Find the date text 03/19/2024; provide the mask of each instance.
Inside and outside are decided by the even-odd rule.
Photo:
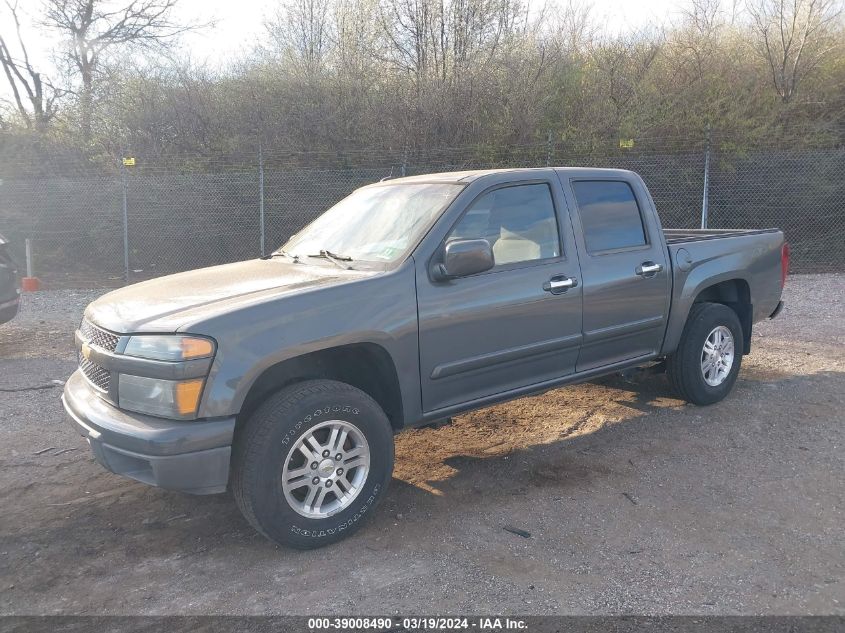
[[[375,631],[388,630],[400,627],[405,630],[421,630],[436,631],[459,630],[495,631],[504,630],[526,630],[527,626],[525,621],[517,618],[499,617],[481,617],[475,618],[455,617],[418,616],[397,618],[385,617],[359,617],[309,618],[307,625],[309,630],[314,631],[324,630],[347,631],[373,630]]]

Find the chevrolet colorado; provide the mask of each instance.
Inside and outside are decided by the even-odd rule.
[[[80,367],[67,381],[62,399],[67,412],[104,468],[149,484],[202,495],[231,489],[244,516],[261,533],[280,544],[306,549],[334,542],[356,530],[384,495],[394,466],[393,435],[406,428],[436,423],[468,410],[646,364],[663,365],[678,396],[697,405],[716,403],[729,393],[751,344],[752,324],[779,313],[790,251],[780,230],[663,230],[650,194],[639,175],[622,169],[548,168],[442,173],[390,180],[360,188],[296,234],[272,256],[162,277],[110,292],[89,305],[76,335]]]

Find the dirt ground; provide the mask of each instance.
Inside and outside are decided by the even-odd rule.
[[[93,462],[84,442],[63,419],[59,385],[75,368],[71,336],[85,305],[99,292],[60,290],[27,296],[23,313],[0,332],[0,614],[402,614],[437,613],[558,614],[845,614],[845,415],[845,275],[791,276],[783,316],[758,326],[734,393],[724,402],[704,409],[675,400],[662,375],[628,380],[617,377],[463,415],[452,426],[404,433],[397,438],[397,462],[393,485],[372,520],[353,538],[320,551],[302,552],[279,549],[255,533],[240,516],[230,495],[195,497],[156,489],[110,474]]]

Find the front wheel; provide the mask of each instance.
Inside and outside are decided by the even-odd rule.
[[[681,398],[698,405],[707,405],[715,403],[726,397],[733,387],[741,365],[742,351],[744,347],[742,327],[736,312],[724,304],[710,303],[699,303],[693,305],[677,349],[667,360],[667,369],[672,386]]]
[[[291,385],[272,396],[257,409],[237,434],[233,455],[232,488],[238,507],[253,527],[278,544],[303,549],[319,547],[339,540],[353,533],[373,511],[386,490],[393,468],[393,435],[388,419],[375,401],[363,392],[347,384],[329,380],[313,380]]]

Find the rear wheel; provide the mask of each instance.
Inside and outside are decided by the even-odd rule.
[[[259,407],[239,432],[234,445],[232,487],[237,504],[250,524],[271,540],[283,545],[304,549],[314,548],[337,541],[353,533],[373,511],[387,487],[393,469],[393,435],[389,422],[377,403],[365,393],[347,384],[328,380],[313,380],[292,385],[272,396]]]
[[[737,314],[726,305],[714,303],[697,303],[691,310],[677,349],[667,360],[667,370],[674,389],[683,399],[698,405],[708,405],[722,400],[732,390],[740,368],[744,345],[742,328]]]

